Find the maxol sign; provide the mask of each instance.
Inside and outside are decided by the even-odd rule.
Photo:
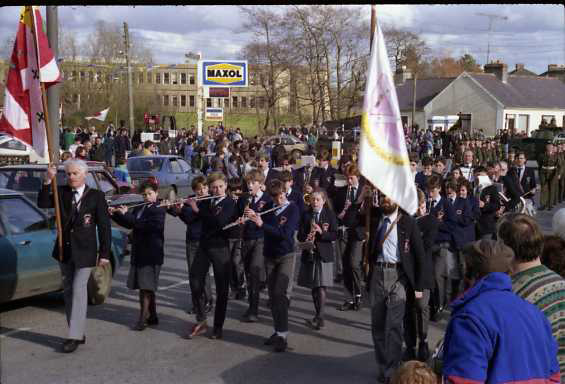
[[[199,70],[201,74],[202,85],[207,86],[230,87],[248,87],[248,65],[247,61],[243,61],[231,60],[227,61],[211,60],[201,61]]]

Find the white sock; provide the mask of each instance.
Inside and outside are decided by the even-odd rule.
[[[288,335],[288,331],[286,332],[278,332],[277,330],[276,334],[281,337],[283,337],[286,341],[286,339]]]

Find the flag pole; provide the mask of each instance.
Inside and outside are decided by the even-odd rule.
[[[370,231],[371,216],[372,198],[372,194],[365,197],[365,231],[366,237],[362,263],[365,276],[368,277],[369,273],[370,265],[369,261]],[[375,33],[376,27],[376,5],[372,4],[371,7],[370,39],[370,54],[373,46],[373,41]],[[368,281],[365,283],[370,284]],[[370,182],[367,180],[368,184]]]
[[[54,200],[55,217],[57,232],[58,236],[57,236],[59,260],[62,262],[63,258],[63,242],[62,235],[63,235],[61,218],[60,213],[60,206],[56,175],[52,181],[52,185]],[[55,155],[52,140],[49,123],[48,111],[45,85],[41,80],[41,74],[40,77],[40,82],[43,108],[45,117],[44,121],[45,125],[50,163],[57,158]],[[26,6],[32,17],[32,33],[34,40],[38,69],[39,74],[41,70],[39,56],[39,50],[36,26],[36,21],[33,6]]]

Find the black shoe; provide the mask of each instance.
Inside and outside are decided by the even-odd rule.
[[[320,330],[319,318],[315,317],[312,319],[308,319],[306,320],[306,324],[311,328],[315,330]]]
[[[277,334],[275,333],[272,335],[264,341],[264,345],[269,346],[273,345],[274,343],[274,341],[277,336]]]
[[[275,352],[282,352],[286,351],[288,345],[286,339],[282,337],[277,335],[278,336],[275,336],[273,343]]]
[[[266,307],[270,309],[272,308],[272,302],[270,298],[269,298],[266,304]]]
[[[258,316],[254,314],[253,314],[248,311],[242,317],[242,321],[248,323],[254,323],[259,321]]]
[[[134,330],[139,331],[144,331],[148,324],[147,320],[144,321],[139,321],[131,328]]]
[[[218,328],[214,327],[212,334],[210,337],[210,339],[216,340],[224,338],[223,337],[223,333],[222,328]]]
[[[159,320],[157,316],[158,315],[153,315],[155,316],[150,316],[147,320],[147,325],[157,325],[159,324]]]
[[[426,341],[422,341],[419,343],[418,354],[418,360],[422,362],[427,362],[430,357],[430,353],[429,349],[428,344]]]
[[[355,303],[352,301],[347,301],[337,307],[338,310],[341,311],[347,311],[354,310],[355,308]]]
[[[245,289],[242,289],[237,292],[236,291],[235,299],[238,300],[245,300],[246,296],[246,292]]]
[[[337,274],[334,280],[334,283],[341,283],[343,280],[343,275],[341,274]]]
[[[207,315],[209,313],[213,310],[214,306],[214,303],[211,299],[211,301],[207,302],[205,306],[204,311]]]
[[[416,352],[414,348],[413,347],[409,347],[404,351],[403,360],[404,361],[408,361],[415,360],[416,358]]]
[[[85,338],[84,336],[82,340],[72,339],[67,339],[63,344],[62,351],[65,353],[71,353],[75,351],[78,347],[81,344],[85,344]]]

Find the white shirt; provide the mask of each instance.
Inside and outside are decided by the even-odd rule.
[[[73,189],[74,201],[75,203],[78,202],[77,209],[77,211],[80,207],[80,202],[84,193],[86,186],[87,185],[81,185],[83,186]],[[75,194],[74,193],[75,190],[79,193]]]
[[[290,204],[290,203],[288,200],[287,202],[283,204],[280,208],[275,211],[275,216],[277,216],[281,214]]]
[[[383,244],[383,261],[387,263],[395,263],[399,262],[398,255],[398,234],[397,228],[393,228],[390,232],[388,236],[385,240]],[[381,227],[384,223],[384,218],[387,218],[391,221],[388,225],[387,232],[396,219],[398,215],[398,208],[395,212],[388,216],[384,216],[381,222]]]
[[[254,204],[255,204],[261,199],[263,195],[263,191],[261,190],[259,190],[254,198]]]
[[[269,168],[266,168],[263,172],[263,173],[265,177],[266,180],[269,170]]]
[[[226,196],[224,196],[218,199],[213,199],[212,201],[212,205],[213,207],[217,206],[220,202],[224,200]]]

